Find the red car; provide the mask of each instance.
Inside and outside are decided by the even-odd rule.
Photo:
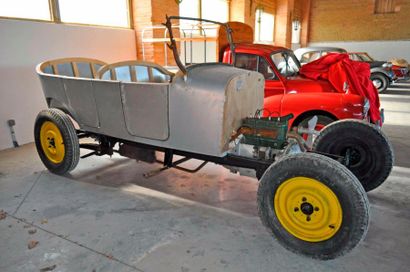
[[[315,130],[319,131],[324,126],[336,120],[348,118],[361,119],[366,119],[369,108],[367,101],[364,97],[351,93],[347,87],[346,93],[341,93],[335,90],[328,81],[320,80],[313,80],[302,77],[298,74],[300,66],[299,62],[291,50],[285,48],[268,45],[256,44],[247,44],[237,44],[235,49],[236,55],[234,66],[241,68],[256,71],[263,74],[265,78],[265,99],[264,106],[267,112],[265,115],[282,116],[292,113],[295,117],[290,120],[290,127],[306,128],[309,120],[316,115],[318,120]],[[230,48],[226,48],[223,57],[223,62],[228,63],[232,63]]]

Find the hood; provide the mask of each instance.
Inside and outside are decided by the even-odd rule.
[[[285,84],[287,93],[321,93],[319,92],[328,93],[333,93],[337,92],[328,81],[324,80],[314,80],[303,77],[299,75],[296,76],[287,78]]]

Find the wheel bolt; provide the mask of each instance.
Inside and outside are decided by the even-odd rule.
[[[333,225],[329,225],[329,228],[334,229],[336,227]]]
[[[319,208],[317,207],[314,208],[315,211],[319,211]]]
[[[310,216],[307,216],[306,220],[309,222],[311,220]]]
[[[299,210],[298,206],[297,208],[296,206],[294,209],[295,212],[298,212]]]
[[[306,197],[303,197],[302,200],[304,202],[306,202],[307,198],[306,200]]]

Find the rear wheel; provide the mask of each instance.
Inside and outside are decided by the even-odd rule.
[[[393,167],[394,155],[391,145],[385,134],[376,126],[367,122],[358,120],[341,120],[335,122],[324,128],[316,139],[313,145],[313,150],[326,153],[342,156],[346,158],[348,167],[359,180],[366,191],[370,191],[381,185],[388,177]]]
[[[384,92],[387,88],[389,84],[389,79],[385,76],[384,75],[379,73],[374,73],[376,74],[371,74],[370,78],[372,81],[374,86],[375,86],[379,93]]]
[[[78,137],[77,137],[75,129],[68,115],[57,109],[47,109],[49,110],[44,110],[39,113],[35,122],[34,135],[37,151],[44,165],[52,172],[58,174],[63,174],[69,172],[75,168],[78,163],[80,154]]]
[[[366,194],[356,177],[342,165],[326,157],[317,154],[301,153],[283,158],[271,166],[262,177],[258,190],[258,207],[259,215],[264,225],[272,232],[274,237],[286,248],[295,253],[318,259],[332,259],[344,255],[355,247],[364,237],[367,231],[369,222],[369,205]]]

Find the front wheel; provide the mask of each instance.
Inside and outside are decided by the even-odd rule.
[[[388,87],[389,83],[389,79],[385,76],[384,75],[379,73],[374,73],[376,74],[371,74],[370,78],[374,86],[375,86],[379,93],[381,93],[385,91]]]
[[[79,145],[79,141],[74,127],[68,115],[58,109],[48,109],[40,112],[36,118],[34,130],[34,135],[37,151],[44,165],[52,172],[56,174],[64,174],[74,169],[78,163],[80,154]]]
[[[370,191],[380,186],[387,178],[392,171],[394,159],[394,155],[392,147],[386,135],[376,126],[365,121],[344,119],[337,121],[324,128],[316,139],[313,145],[313,150],[320,152],[327,153],[344,157],[348,168],[359,180],[366,191]]]
[[[285,157],[274,164],[267,170],[260,181],[257,198],[259,215],[263,224],[272,232],[274,237],[286,248],[295,253],[318,259],[332,259],[344,255],[358,245],[365,236],[367,232],[369,221],[369,203],[365,192],[357,179],[347,168],[333,160],[317,154],[309,153],[301,153]]]

